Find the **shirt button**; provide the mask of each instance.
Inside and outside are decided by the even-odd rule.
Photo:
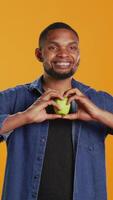
[[[41,140],[42,143],[45,143],[46,141],[45,137],[42,137]]]
[[[37,157],[37,160],[40,161],[43,159],[41,157]]]
[[[88,147],[89,151],[93,151],[94,148],[92,147],[94,146],[90,146]]]
[[[32,195],[33,198],[36,198],[37,197],[37,193],[35,192],[33,192]]]
[[[39,178],[39,174],[38,174],[34,176],[34,179],[38,179]]]

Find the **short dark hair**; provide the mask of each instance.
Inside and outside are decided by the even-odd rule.
[[[77,32],[69,25],[65,23],[61,22],[56,22],[54,23],[53,23],[46,27],[41,33],[39,37],[39,48],[41,49],[43,47],[44,43],[47,38],[48,33],[50,30],[59,29],[67,29],[73,31],[78,39],[79,42],[79,37]]]

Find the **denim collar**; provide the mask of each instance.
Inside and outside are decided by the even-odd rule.
[[[43,92],[42,82],[43,80],[43,75],[41,75],[41,76],[30,84],[29,87],[31,90],[37,90],[41,95]],[[76,81],[73,77],[71,82],[72,88],[78,88],[81,92],[85,93],[89,90],[92,89],[88,86],[83,84],[83,83]]]

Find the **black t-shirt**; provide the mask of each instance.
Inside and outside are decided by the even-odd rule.
[[[72,122],[71,120],[61,119],[57,119],[53,120],[49,120],[49,128],[48,137],[45,155],[40,186],[38,200],[72,200],[73,186],[73,181],[74,165],[72,138]]]

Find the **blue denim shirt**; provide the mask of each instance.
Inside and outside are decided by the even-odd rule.
[[[2,200],[37,200],[38,194],[45,151],[48,133],[48,128],[49,124],[48,120],[41,123],[34,123],[30,124],[17,128],[10,133],[7,137],[4,135],[0,136],[1,140],[4,136],[5,141],[6,140],[8,152],[7,157],[6,171],[5,175],[3,191]],[[76,142],[77,144],[77,149],[75,163],[74,181],[73,192],[73,200],[107,200],[106,187],[106,179],[105,156],[105,139],[108,133],[113,134],[113,130],[98,122],[92,122],[94,121],[87,122],[79,120],[72,121],[72,129],[73,149]],[[9,114],[13,114],[18,112],[23,111],[29,107],[42,93],[42,75],[40,78],[32,83],[18,86],[14,88],[8,89],[0,93],[0,127],[2,127],[2,124]],[[72,79],[72,87],[78,88],[99,107],[113,113],[113,97],[105,92],[99,91],[98,92],[90,87]],[[72,102],[73,112],[75,112],[77,108],[76,103]]]

